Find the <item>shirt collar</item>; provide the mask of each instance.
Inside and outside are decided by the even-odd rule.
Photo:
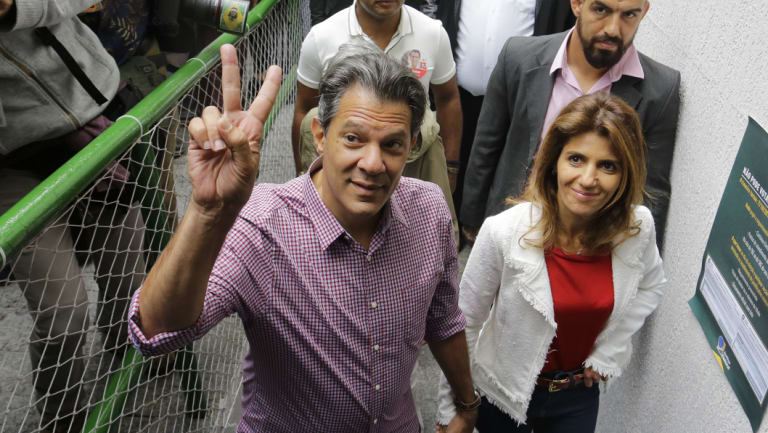
[[[617,64],[611,67],[607,72],[611,82],[616,82],[624,75],[635,77],[640,79],[644,79],[644,72],[640,62],[638,53],[634,44],[631,44]],[[567,48],[568,42],[575,29],[573,26],[564,39],[553,61],[550,71],[551,76],[559,70],[570,69],[567,63]]]
[[[393,34],[392,39],[409,34],[413,32],[411,17],[405,5],[402,5],[400,9],[401,13],[397,31]],[[350,8],[348,8],[348,31],[351,36],[366,36],[363,31],[357,19],[355,11],[357,0],[355,0]]]
[[[322,167],[322,156],[313,161],[303,178],[303,193],[308,215],[314,226],[322,249],[326,249],[335,241],[347,233],[336,218],[327,207],[320,197],[311,176]],[[405,215],[400,201],[393,195],[382,210],[383,212],[377,232],[385,235],[390,227],[390,221],[395,220],[407,227]]]
[[[390,208],[391,216],[395,221],[397,221],[405,227],[408,227],[408,222],[405,211],[402,209],[403,205],[397,193],[400,185],[398,184],[389,201],[387,206]],[[403,178],[401,175],[400,182],[402,182]]]

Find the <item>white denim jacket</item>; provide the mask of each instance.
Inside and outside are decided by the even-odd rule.
[[[525,422],[527,408],[538,376],[545,362],[547,352],[556,333],[553,302],[543,250],[530,246],[520,240],[539,218],[541,210],[529,203],[523,203],[487,219],[481,228],[461,280],[459,305],[467,319],[466,332],[474,384],[479,393],[520,424]],[[631,357],[631,336],[641,328],[647,316],[652,313],[660,301],[666,280],[660,256],[655,241],[655,230],[651,213],[645,206],[635,206],[634,219],[640,222],[640,232],[615,246],[612,253],[612,267],[614,287],[614,308],[602,332],[598,335],[591,353],[584,364],[606,377],[618,377]],[[456,413],[447,381],[442,376],[439,392],[438,423],[447,425]],[[526,236],[533,239],[541,233],[534,230]]]

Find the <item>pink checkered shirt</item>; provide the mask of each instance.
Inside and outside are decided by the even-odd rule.
[[[228,235],[209,279],[202,313],[194,327],[182,331],[161,333],[148,340],[140,330],[139,291],[134,294],[129,314],[132,342],[145,355],[157,355],[178,349],[200,337],[228,315],[236,312],[243,322],[250,348],[243,365],[243,410],[238,432],[419,432],[419,427],[409,381],[423,339],[439,341],[463,330],[466,322],[457,304],[457,258],[450,214],[440,191],[435,185],[403,177],[393,194],[368,251],[349,236],[321,200],[308,174],[281,185],[259,184]]]

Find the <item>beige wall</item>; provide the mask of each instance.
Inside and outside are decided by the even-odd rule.
[[[635,41],[639,49],[653,58],[677,69],[682,72],[682,106],[672,176],[672,199],[663,255],[669,282],[662,304],[636,339],[634,358],[625,375],[603,394],[598,431],[603,432],[671,432],[752,432],[748,421],[716,362],[700,328],[687,303],[694,291],[708,234],[749,115],[768,130],[768,11],[765,1],[651,0],[651,8],[642,25]],[[758,431],[768,432],[768,421]]]

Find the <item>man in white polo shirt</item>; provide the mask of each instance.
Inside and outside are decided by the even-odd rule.
[[[433,182],[440,186],[452,213],[455,233],[459,232],[451,194],[456,184],[461,137],[462,115],[455,74],[456,70],[447,33],[441,23],[408,6],[403,6],[404,0],[356,0],[353,5],[339,12],[312,28],[303,43],[298,68],[298,91],[293,124],[292,141],[297,173],[303,172],[316,155],[310,129],[311,120],[316,114],[319,81],[328,62],[344,43],[370,43],[407,65],[427,90],[432,90],[437,113],[427,110],[421,130],[420,145],[415,146],[408,158],[403,175]]]

